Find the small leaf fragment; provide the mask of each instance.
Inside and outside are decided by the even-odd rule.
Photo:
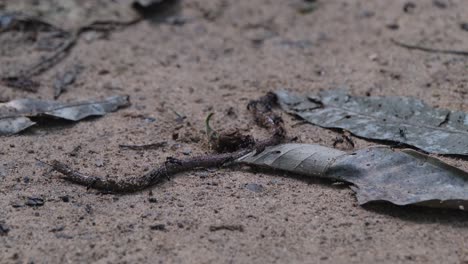
[[[93,100],[71,103],[62,103],[54,101],[50,101],[33,99],[20,99],[0,104],[0,135],[9,135],[17,133],[35,124],[30,118],[33,117],[53,117],[73,121],[78,121],[90,116],[101,116],[114,111],[121,107],[127,106],[130,104],[128,96],[112,96],[101,100]]]

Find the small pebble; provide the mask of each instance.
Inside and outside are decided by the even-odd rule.
[[[65,196],[61,196],[59,197],[63,202],[68,203],[70,200],[70,196],[66,195]]]
[[[445,1],[441,0],[433,0],[433,5],[441,9],[443,9],[447,8],[447,3]]]
[[[462,30],[467,31],[468,31],[468,22],[462,22],[464,23],[460,23],[460,26]]]
[[[412,2],[409,2],[405,3],[403,7],[403,11],[406,13],[412,13],[413,11],[416,7],[416,5]]]
[[[187,150],[183,150],[182,153],[183,154],[188,156],[189,155],[193,152],[192,151],[191,149],[185,149]]]
[[[387,24],[386,27],[391,30],[397,30],[399,29],[399,25],[395,23],[391,23],[393,24]]]
[[[26,201],[25,205],[35,207],[43,206],[44,204],[45,203],[43,198],[37,197],[27,197],[27,201]]]
[[[245,187],[247,189],[250,191],[257,193],[263,192],[265,188],[262,185],[254,183],[248,183],[250,184],[246,184]]]
[[[1,222],[0,223],[0,236],[4,236],[8,234],[10,230],[10,229],[5,223]]]
[[[104,161],[101,159],[96,159],[95,161],[95,165],[98,167],[103,167],[104,165]]]
[[[150,228],[152,230],[162,231],[166,231],[166,226],[163,224],[154,224],[156,225],[151,225]]]

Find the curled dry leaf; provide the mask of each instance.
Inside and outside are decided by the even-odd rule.
[[[304,144],[284,144],[267,148],[261,153],[252,152],[237,160],[241,163],[255,165],[291,172],[307,176],[322,177],[347,182],[353,184],[351,187],[356,193],[360,205],[375,201],[387,201],[397,205],[417,205],[444,208],[468,209],[468,173],[446,164],[439,160],[412,150],[405,150],[399,151],[388,147],[380,146],[368,148],[349,153],[318,145]]]
[[[34,117],[53,117],[73,121],[77,121],[90,116],[101,116],[116,110],[120,107],[128,106],[130,104],[128,96],[113,96],[100,100],[93,100],[70,103],[62,103],[54,101],[50,101],[33,99],[20,99],[0,104],[0,135],[9,135],[17,133],[35,124],[36,123],[29,118]]]
[[[416,98],[391,96],[387,97],[366,97],[352,96],[341,90],[322,91],[318,96],[299,96],[283,91],[276,92],[278,100],[283,110],[298,116],[311,123],[326,128],[339,128],[347,130],[360,137],[377,140],[385,140],[403,143],[423,150],[430,153],[443,154],[468,155],[468,115],[460,111],[452,111],[444,109],[434,109]]]

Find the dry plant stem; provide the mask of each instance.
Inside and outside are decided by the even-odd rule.
[[[121,28],[133,25],[141,21],[143,19],[141,18],[125,22],[115,21],[99,21],[93,22],[88,25],[82,27],[78,29],[71,33],[69,38],[52,53],[49,57],[45,58],[21,71],[15,76],[10,76],[7,78],[22,78],[29,79],[42,73],[53,67],[65,58],[76,44],[82,33],[89,31],[109,32],[119,28]],[[62,32],[66,32],[61,29],[56,28]]]
[[[437,49],[426,47],[415,45],[408,44],[392,39],[391,40],[392,42],[397,45],[411,50],[418,50],[426,52],[435,53],[447,54],[464,56],[468,56],[468,51],[454,50]]]
[[[65,164],[58,161],[54,161],[50,164],[53,169],[63,174],[63,179],[95,189],[117,193],[130,193],[142,190],[154,185],[175,174],[186,171],[190,171],[199,168],[220,167],[237,159],[255,149],[261,152],[265,147],[279,144],[285,137],[285,132],[281,118],[272,111],[272,107],[275,102],[276,98],[274,94],[269,94],[255,101],[249,103],[248,108],[252,113],[257,124],[268,129],[271,132],[272,136],[264,140],[256,142],[253,147],[238,150],[234,152],[201,156],[191,158],[182,160],[170,158],[162,165],[143,175],[122,180],[117,181],[112,179],[107,179],[100,177],[85,175],[75,171]]]
[[[161,166],[141,176],[128,178],[128,179],[118,181],[94,176],[85,175],[73,170],[65,164],[54,160],[51,164],[52,168],[64,175],[64,179],[90,188],[117,193],[130,193],[140,191],[162,181],[170,176],[181,172],[193,170],[199,168],[217,167],[234,160],[248,153],[251,150],[242,150],[235,152],[215,155],[199,156],[183,160],[169,159]]]

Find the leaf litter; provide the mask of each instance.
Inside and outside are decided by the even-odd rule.
[[[19,99],[0,104],[0,135],[12,135],[36,124],[31,118],[38,117],[49,117],[62,119],[72,121],[78,121],[90,116],[101,116],[107,113],[115,111],[119,108],[130,105],[129,96],[111,96],[100,100],[90,100],[68,103],[64,103],[52,101],[33,99]]]
[[[271,168],[311,177],[319,177],[351,183],[352,190],[356,192],[358,203],[362,205],[370,202],[387,201],[397,205],[416,205],[441,208],[447,208],[464,210],[468,208],[468,173],[451,166],[439,160],[409,149],[397,150],[383,146],[370,147],[350,153],[318,145],[306,144],[284,144],[266,148],[262,153],[254,151],[238,159],[239,163]]]
[[[268,94],[248,104],[248,109],[253,115],[256,124],[267,129],[271,136],[263,141],[252,140],[252,143],[244,146],[237,144],[238,148],[225,152],[221,152],[222,147],[214,146],[218,153],[184,159],[168,157],[166,162],[143,175],[120,180],[83,174],[55,159],[49,165],[54,170],[61,173],[63,179],[91,188],[107,192],[128,193],[140,191],[150,187],[177,173],[203,168],[218,167],[226,167],[236,165],[250,165],[279,170],[312,177],[320,177],[352,184],[351,189],[356,192],[358,203],[362,205],[372,202],[385,201],[398,205],[412,205],[465,210],[468,206],[468,173],[447,164],[437,159],[410,149],[397,150],[384,146],[377,146],[348,152],[318,145],[290,143],[282,144],[287,140],[281,117],[274,113],[273,106],[281,98],[281,92]],[[324,107],[315,99],[293,104],[297,109],[308,110]],[[245,135],[228,133],[229,140],[215,140],[212,144],[229,144],[239,139],[250,137]],[[261,186],[253,184],[245,186],[252,191],[261,191]],[[129,145],[120,147],[140,150],[148,148],[145,146],[133,146]],[[223,139],[226,132],[216,132]],[[286,103],[280,100],[281,105]],[[231,137],[237,137],[234,141]]]
[[[65,70],[63,73],[59,74],[55,77],[54,86],[54,99],[56,99],[65,91],[66,91],[67,87],[73,84],[76,80],[78,75],[83,71],[84,67],[80,65],[76,65],[70,69]]]
[[[224,166],[240,163],[267,167],[315,177],[322,177],[352,183],[351,188],[356,192],[359,205],[377,201],[386,201],[399,205],[419,205],[435,207],[465,209],[468,204],[468,173],[446,164],[436,159],[412,150],[395,150],[384,146],[367,148],[350,153],[317,145],[299,144],[276,145],[284,139],[285,132],[280,118],[271,116],[270,94],[265,101],[259,100],[249,104],[257,123],[268,128],[273,135],[265,141],[255,142],[251,136],[238,133],[213,133],[216,139],[213,144],[219,146],[234,145],[233,149],[222,148],[214,149],[225,154],[181,160],[169,158],[163,166],[131,182],[115,182],[87,176],[72,170],[64,164],[54,160],[51,167],[64,174],[65,179],[94,188],[118,192],[137,191],[156,183],[164,176],[198,167]],[[345,129],[356,135],[364,138],[393,141],[410,145],[430,153],[468,155],[468,124],[465,125],[466,113],[432,108],[417,99],[402,97],[364,97],[352,96],[342,91],[325,91],[316,96],[298,96],[283,92],[275,93],[279,103],[285,111],[299,116],[311,123],[324,127]],[[82,33],[89,31],[107,32],[139,22],[147,12],[164,1],[136,1],[133,6],[141,15],[126,21],[94,21],[83,24],[73,30],[62,29],[33,16],[17,15],[0,15],[0,32],[13,31],[55,32],[65,37],[65,41],[54,49],[53,54],[14,75],[2,77],[2,81],[9,86],[35,92],[40,84],[31,78],[56,65],[69,53]],[[78,121],[86,117],[103,115],[129,104],[128,96],[114,96],[101,100],[93,100],[74,103],[63,103],[30,99],[21,99],[0,104],[0,135],[15,134],[35,124],[32,118],[49,117]],[[75,69],[56,76],[54,97],[56,98],[74,81],[81,69]],[[392,40],[397,45],[405,48],[431,52],[459,55],[466,55],[466,51],[440,50],[406,44]],[[120,148],[138,150],[161,148],[165,144],[156,143],[143,145],[119,145]],[[250,153],[233,162],[237,157]]]
[[[328,90],[321,92],[317,95],[301,96],[284,91],[279,91],[275,93],[282,109],[291,114],[298,116],[312,124],[327,128],[337,128],[349,131],[355,135],[363,138],[396,142],[409,145],[430,153],[452,155],[468,155],[468,116],[465,112],[434,108],[415,98],[394,96],[382,97],[369,97],[353,96],[342,90]]]
[[[133,25],[151,16],[162,12],[174,6],[178,1],[172,0],[151,1],[143,6],[140,2],[149,2],[147,1],[135,1],[127,0],[117,3],[102,0],[98,1],[101,8],[89,9],[78,0],[46,1],[35,3],[25,0],[20,0],[8,4],[7,8],[0,15],[0,33],[11,31],[30,32],[52,32],[54,37],[59,36],[64,39],[54,47],[48,42],[45,48],[51,49],[50,55],[42,57],[40,60],[17,71],[1,77],[0,82],[9,87],[32,92],[36,92],[40,85],[38,81],[33,80],[34,77],[48,70],[63,60],[71,51],[83,33],[91,31],[107,33]],[[59,86],[55,85],[55,98],[59,96],[61,90]],[[59,27],[53,24],[64,26]],[[47,21],[55,21],[53,23]]]

